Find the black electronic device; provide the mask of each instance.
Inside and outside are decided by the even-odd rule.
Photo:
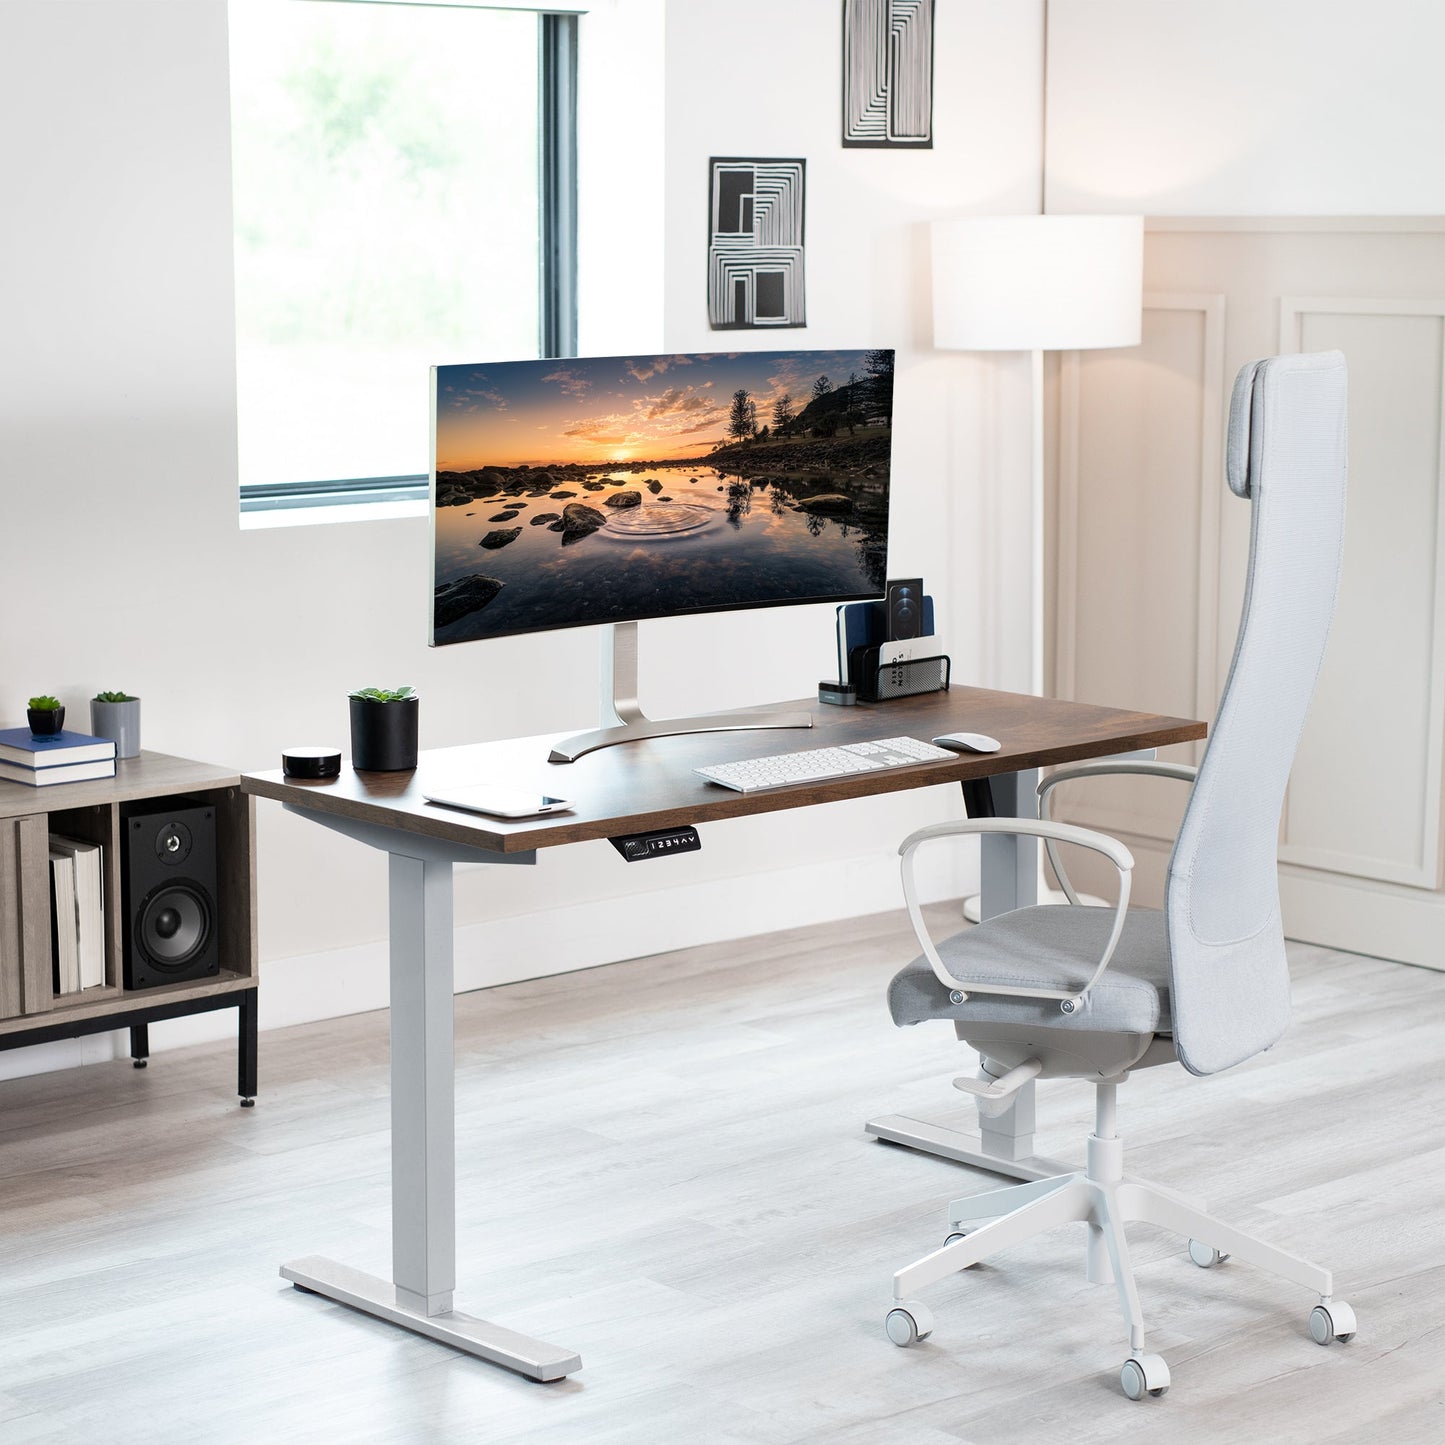
[[[701,846],[697,830],[692,824],[683,826],[609,838],[610,843],[628,863],[683,852],[699,851]]]
[[[339,777],[341,768],[341,749],[325,745],[310,745],[285,749],[282,754],[283,770],[287,777],[313,780]]]
[[[922,578],[888,580],[887,585],[885,607],[886,612],[885,641],[907,640],[919,637],[924,631],[923,587]]]
[[[137,802],[121,808],[121,863],[123,926],[122,950],[124,986],[130,990],[218,975],[219,945],[217,836],[215,808],[199,800],[181,797]]]
[[[843,706],[850,706],[856,704],[858,695],[856,687],[850,682],[828,680],[820,680],[818,687],[818,697],[820,702]]]

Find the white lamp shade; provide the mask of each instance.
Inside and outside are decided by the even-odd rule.
[[[1141,216],[1029,215],[954,218],[932,222],[934,346],[962,350],[1062,350],[1132,346],[1141,340],[1143,220]]]

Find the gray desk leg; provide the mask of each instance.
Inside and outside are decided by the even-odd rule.
[[[980,1118],[980,1133],[973,1134],[901,1115],[884,1116],[867,1122],[867,1132],[880,1139],[1019,1180],[1031,1181],[1070,1172],[1071,1165],[1033,1155],[1035,1084],[1031,1081],[1019,1090],[1008,1110],[994,1118]],[[981,905],[984,918],[1036,904],[1038,895],[1038,843],[1030,837],[993,835],[981,838]],[[1036,769],[990,778],[993,816],[1037,816]]]
[[[424,857],[390,854],[390,916],[393,1278],[390,1282],[316,1255],[282,1265],[281,1275],[302,1288],[539,1380],[556,1380],[582,1367],[578,1354],[454,1310],[455,1265],[455,1164],[453,1039],[453,895],[451,858]]]

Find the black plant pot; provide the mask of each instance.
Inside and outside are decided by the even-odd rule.
[[[59,734],[63,729],[65,713],[64,706],[57,709],[27,709],[27,718],[33,736],[49,736]]]
[[[390,702],[380,702],[368,699],[349,698],[352,765],[358,770],[379,771],[396,771],[414,769],[417,763],[418,743],[419,698]]]

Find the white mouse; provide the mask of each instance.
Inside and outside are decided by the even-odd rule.
[[[971,752],[989,753],[1001,750],[1001,743],[993,737],[979,733],[960,732],[938,736],[931,739],[934,745],[958,752]]]

